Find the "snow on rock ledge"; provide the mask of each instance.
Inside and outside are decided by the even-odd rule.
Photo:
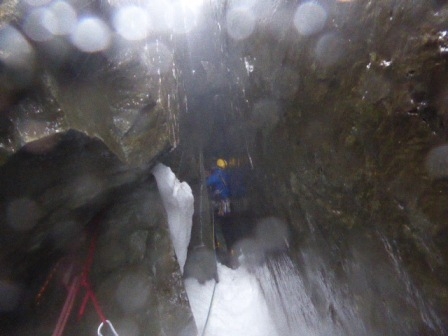
[[[170,168],[160,163],[153,168],[152,172],[156,179],[157,185],[167,214],[170,233],[179,265],[182,273],[185,265],[187,255],[187,251],[191,236],[192,218],[194,211],[194,198],[190,186],[185,182],[180,182]]]

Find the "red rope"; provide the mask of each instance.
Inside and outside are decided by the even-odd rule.
[[[97,215],[92,224],[94,227],[93,237],[90,243],[89,250],[81,275],[75,276],[68,290],[68,294],[52,336],[62,336],[66,326],[69,317],[73,309],[76,298],[81,286],[87,291],[86,292],[81,304],[78,315],[78,321],[82,318],[85,312],[87,304],[90,299],[99,317],[104,324],[107,320],[101,308],[91,285],[89,278],[91,268],[93,264],[99,231],[99,223],[101,216]]]
[[[78,320],[80,320],[84,314],[86,306],[88,302],[89,298],[90,298],[94,306],[97,313],[101,320],[101,322],[105,322],[106,318],[91,287],[91,284],[89,278],[90,272],[94,259],[95,252],[98,235],[98,227],[94,227],[95,231],[92,238],[89,249],[89,253],[85,263],[84,268],[81,279],[82,286],[86,289],[86,293],[82,302],[78,315]]]
[[[73,281],[69,289],[67,297],[60,315],[54,331],[52,336],[62,336],[64,330],[71,312],[78,292],[80,287],[80,281],[79,276],[76,276]]]

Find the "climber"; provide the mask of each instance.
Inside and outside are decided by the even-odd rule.
[[[227,166],[226,160],[220,158],[216,162],[216,166],[213,167],[210,176],[208,176],[206,183],[208,187],[212,190],[214,199],[218,204],[218,216],[224,216],[230,214],[230,182],[228,174],[225,170]]]

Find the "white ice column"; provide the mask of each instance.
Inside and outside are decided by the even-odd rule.
[[[191,236],[192,218],[194,211],[194,199],[192,191],[189,185],[185,182],[180,182],[170,168],[160,163],[153,168],[152,172],[156,179],[157,185],[167,214],[169,227],[171,238],[182,274],[187,256],[187,251]]]

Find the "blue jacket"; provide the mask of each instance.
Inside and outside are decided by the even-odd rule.
[[[218,194],[221,199],[225,199],[230,197],[230,180],[228,174],[223,170],[219,168],[218,168],[214,170],[212,174],[208,177],[206,182],[207,186],[213,188],[213,191]]]

